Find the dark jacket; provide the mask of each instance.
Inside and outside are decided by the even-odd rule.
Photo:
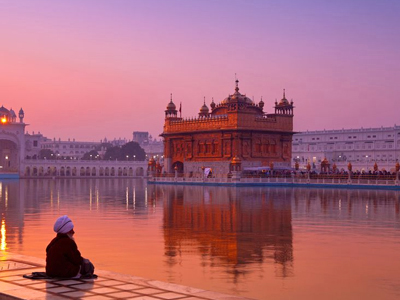
[[[54,277],[60,277],[64,278],[73,277],[77,275],[79,271],[83,259],[80,253],[74,240],[70,239],[68,235],[59,233],[49,244],[46,249],[46,275]]]

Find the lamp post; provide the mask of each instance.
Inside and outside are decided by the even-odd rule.
[[[126,159],[128,162],[128,157],[130,156],[126,155]]]
[[[135,162],[136,155],[133,155],[134,160]]]

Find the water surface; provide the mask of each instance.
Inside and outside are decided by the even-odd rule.
[[[0,182],[1,250],[27,255],[45,258],[45,247],[55,234],[52,230],[54,222],[59,215],[68,214],[75,224],[76,238],[81,253],[92,260],[97,268],[232,294],[261,299],[399,299],[400,292],[400,194],[396,191],[242,187],[213,187],[158,185],[147,185],[143,180],[119,179],[64,179],[60,180],[27,179]]]

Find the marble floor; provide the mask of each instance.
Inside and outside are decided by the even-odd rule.
[[[97,279],[71,279],[67,280],[51,279],[26,279],[22,277],[25,274],[29,274],[33,272],[44,272],[44,268],[45,262],[41,259],[9,253],[2,251],[0,255],[0,299],[10,300],[15,299],[55,300],[62,299],[124,299],[147,300],[173,299],[186,300],[229,300],[250,299],[241,297],[228,295],[169,283],[120,274],[112,272],[96,269]]]

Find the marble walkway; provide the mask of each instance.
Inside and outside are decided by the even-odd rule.
[[[163,300],[167,299],[186,300],[229,300],[250,299],[241,297],[222,294],[213,292],[169,283],[120,274],[96,269],[97,279],[82,279],[60,280],[55,279],[37,280],[26,279],[21,276],[33,272],[44,272],[45,261],[41,259],[9,253],[1,251],[0,256],[0,299],[8,300],[21,299],[44,300],[79,299],[124,299],[147,300]]]

